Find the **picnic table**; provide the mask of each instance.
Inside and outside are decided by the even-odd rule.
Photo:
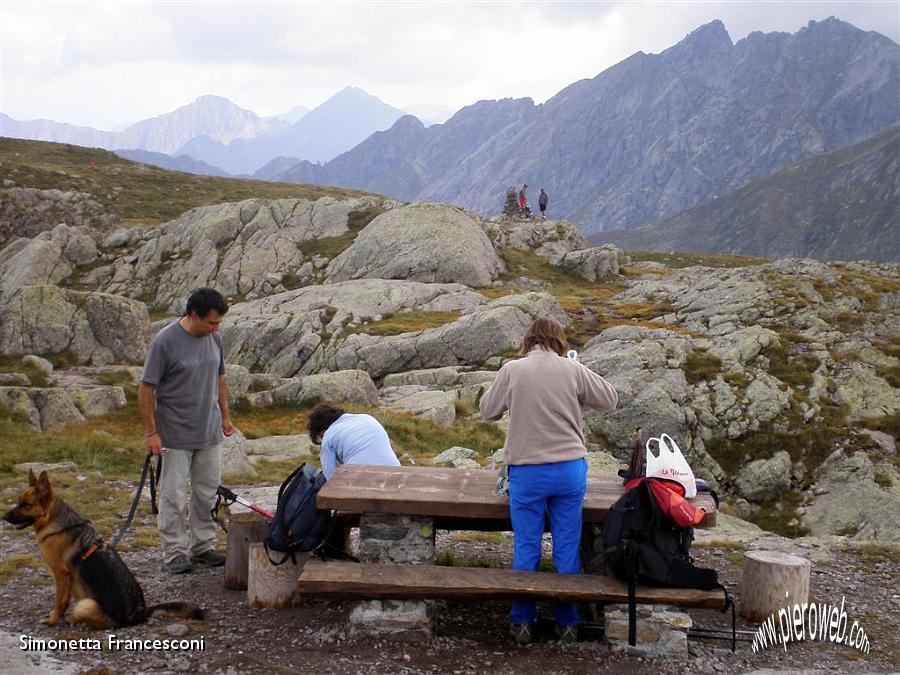
[[[436,529],[511,530],[508,497],[495,494],[497,473],[484,470],[404,466],[341,465],[319,493],[317,507],[358,514],[401,514],[433,517]],[[587,524],[603,524],[611,507],[624,492],[621,477],[601,475],[588,477],[582,520]],[[714,527],[716,518],[716,507],[711,495],[703,493],[689,501],[707,513],[699,527]]]
[[[497,472],[473,469],[397,466],[341,465],[317,495],[317,507],[335,510],[345,518],[359,516],[359,563],[307,561],[299,577],[299,592],[313,596],[364,599],[350,615],[351,633],[399,639],[429,639],[433,631],[433,611],[425,598],[459,598],[482,599],[514,597],[579,600],[613,605],[628,601],[628,586],[613,577],[587,574],[577,576],[512,570],[435,566],[434,530],[511,530],[508,497],[495,494]],[[583,512],[584,530],[581,546],[590,548],[612,507],[624,491],[621,479],[613,476],[588,476]],[[637,602],[692,607],[724,607],[725,599],[723,592],[686,589],[654,589],[637,587]],[[700,527],[714,526],[717,511],[712,496],[703,493],[690,501],[707,512]]]

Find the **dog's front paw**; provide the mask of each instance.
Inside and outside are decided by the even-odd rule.
[[[59,620],[60,616],[55,610],[52,610],[45,619],[44,619],[39,622],[44,625],[53,626],[57,624]]]

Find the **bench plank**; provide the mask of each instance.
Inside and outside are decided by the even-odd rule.
[[[465,519],[509,522],[509,506],[507,497],[495,495],[496,474],[492,471],[425,467],[392,467],[365,465],[341,465],[317,496],[317,507],[360,513],[386,513],[430,516],[438,518]],[[613,476],[588,476],[583,518],[585,523],[604,523],[611,507],[624,492],[621,479]],[[701,494],[690,501],[697,507],[704,509],[707,513],[700,527],[711,527],[715,525],[716,510],[712,496]],[[475,524],[468,529],[481,529]]]
[[[463,599],[544,598],[610,604],[628,603],[627,585],[614,577],[594,575],[567,575],[545,572],[534,573],[506,569],[451,567],[423,565],[394,565],[308,560],[299,576],[299,590],[302,594],[333,598],[404,599],[442,598]],[[637,586],[636,602],[722,610],[725,606],[725,596],[722,590],[709,591],[675,588],[656,588]]]

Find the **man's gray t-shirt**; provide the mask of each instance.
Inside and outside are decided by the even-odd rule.
[[[157,429],[164,448],[192,450],[213,448],[224,440],[221,412],[218,402],[218,377],[225,374],[224,353],[221,337],[217,332],[203,337],[191,336],[177,321],[162,329],[150,343],[141,379],[148,384],[155,385]]]

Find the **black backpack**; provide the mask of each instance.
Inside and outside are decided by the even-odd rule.
[[[316,506],[316,496],[326,481],[323,471],[305,462],[291,473],[280,486],[275,516],[268,526],[268,533],[264,543],[270,562],[275,565],[283,564],[289,557],[296,563],[295,552],[312,552],[319,547],[329,534],[335,520],[331,510],[318,510]],[[282,558],[278,561],[273,560],[270,551],[282,553]]]
[[[603,546],[604,558],[611,573],[629,585],[629,644],[634,645],[636,613],[635,587],[638,582],[648,585],[665,586],[711,590],[724,587],[719,583],[715,570],[696,567],[691,561],[689,549],[693,539],[693,528],[678,526],[662,513],[652,493],[648,479],[627,491],[620,497],[609,512],[603,531]]]

